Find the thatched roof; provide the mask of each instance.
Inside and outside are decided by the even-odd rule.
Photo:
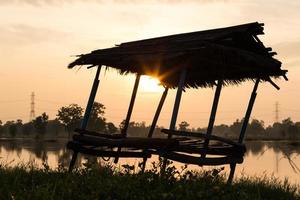
[[[263,26],[265,25],[256,22],[242,25],[218,29],[203,31],[180,34],[161,37],[124,43],[111,48],[95,50],[90,53],[82,55],[68,66],[72,68],[77,65],[103,65],[117,69],[122,73],[138,73],[158,77],[165,86],[177,87],[180,72],[183,68],[187,68],[187,78],[185,84],[186,87],[203,87],[212,86],[216,80],[222,79],[226,83],[231,83],[235,84],[248,79],[260,78],[267,81],[271,77],[278,77],[286,74],[286,70],[281,70],[281,62],[273,58],[276,53],[270,48],[266,48],[257,36],[263,34]]]

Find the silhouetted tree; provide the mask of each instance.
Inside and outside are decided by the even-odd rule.
[[[238,137],[240,133],[243,122],[243,118],[242,120],[237,119],[231,126],[230,124],[230,129],[232,134],[233,134],[234,137]]]
[[[33,120],[33,125],[37,133],[39,134],[38,136],[39,138],[39,135],[43,134],[45,134],[48,121],[48,117],[49,118],[47,114],[44,111],[41,116],[35,117],[37,118]]]
[[[2,121],[0,119],[0,134],[2,135],[4,133],[4,129]]]
[[[49,134],[50,132],[52,136],[56,136],[60,133],[58,132],[63,132],[64,130],[64,125],[60,123],[58,119],[53,119],[55,120],[49,120],[47,126],[47,131]]]
[[[264,121],[255,119],[254,118],[248,126],[246,132],[247,130],[247,137],[252,139],[264,137],[265,134]]]
[[[214,126],[213,131],[214,134],[227,137],[229,135],[230,131],[230,129],[228,125],[222,124],[220,125],[218,125]]]
[[[57,116],[57,120],[63,124],[68,133],[68,134],[70,138],[70,134],[75,128],[80,126],[80,124],[82,117],[83,109],[79,106],[76,104],[70,104],[70,105],[62,107],[58,110]]]
[[[189,126],[191,125],[189,124],[185,121],[183,121],[177,126],[179,126],[179,130],[182,131],[187,131]]]
[[[110,134],[116,133],[118,130],[118,129],[112,122],[108,122],[107,124],[106,122],[106,132]]]
[[[293,139],[295,138],[298,131],[298,129],[294,122],[290,119],[292,118],[289,118],[282,120],[282,125],[285,132],[289,139]]]
[[[4,126],[7,127],[8,131],[8,133],[11,135],[9,136],[15,137],[17,132],[17,123],[16,125],[15,121],[7,121]]]
[[[136,122],[133,121],[129,122],[128,127],[128,128],[132,128],[137,127]],[[119,125],[120,132],[121,131],[124,129],[125,123],[126,120],[122,120],[122,121]]]
[[[28,122],[28,123],[23,124],[22,129],[22,133],[25,135],[30,135],[32,133],[33,129],[33,123],[32,122]]]
[[[104,131],[106,127],[106,119],[104,117],[105,111],[105,106],[103,104],[96,102],[94,102],[90,115],[88,123],[88,128],[89,130],[100,131]]]
[[[20,133],[21,133],[23,124],[21,119],[17,119],[16,122],[17,130],[17,134]]]

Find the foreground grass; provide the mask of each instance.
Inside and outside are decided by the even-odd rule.
[[[41,170],[31,166],[7,167],[0,167],[0,199],[161,199],[225,199],[241,199],[245,200],[250,199],[300,199],[299,195],[299,189],[295,186],[290,185],[287,181],[281,182],[276,179],[264,177],[258,178],[253,178],[243,177],[237,180],[231,185],[226,184],[224,177],[218,175],[217,170],[206,172],[179,171],[169,166],[164,174],[160,174],[158,165],[153,164],[153,168],[143,173],[137,172],[130,166],[125,166],[121,169],[116,169],[110,166],[100,167],[96,167],[90,166],[84,169],[77,169],[73,173],[69,173],[64,169],[51,170],[47,167]]]

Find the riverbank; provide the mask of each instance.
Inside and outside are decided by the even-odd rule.
[[[300,199],[299,192],[299,187],[289,184],[287,180],[282,182],[277,179],[270,177],[243,177],[238,179],[231,185],[226,184],[225,177],[218,175],[218,170],[214,170],[206,172],[200,172],[180,170],[168,167],[165,174],[160,174],[159,165],[154,164],[152,168],[144,173],[140,173],[139,170],[133,168],[132,166],[126,165],[121,168],[114,168],[110,166],[98,167],[90,165],[83,169],[76,170],[72,173],[68,173],[66,169],[60,168],[52,170],[46,165],[41,169],[26,165],[10,168],[4,166],[0,167],[0,199],[99,199],[201,199],[244,199],[242,200],[251,199]]]

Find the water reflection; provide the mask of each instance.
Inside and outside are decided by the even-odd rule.
[[[238,165],[237,170],[238,174],[243,173],[251,175],[258,175],[263,173],[272,174],[282,179],[288,177],[292,183],[300,183],[300,169],[299,171],[300,164],[300,160],[299,156],[300,152],[300,141],[254,141],[246,142],[247,150],[244,163],[242,165]],[[35,163],[36,166],[40,167],[46,164],[51,168],[67,167],[70,161],[72,152],[69,151],[65,148],[67,141],[66,139],[50,140],[17,139],[16,139],[0,139],[0,158],[1,156],[0,164],[12,166],[22,163]],[[87,165],[99,162],[103,162],[98,158],[86,156],[79,154],[77,162],[77,166]],[[120,165],[126,163],[137,165],[140,160],[134,159],[120,159]],[[158,160],[154,155],[148,163],[150,167],[152,161]],[[191,165],[188,169],[199,169],[199,166]],[[180,168],[180,163],[173,163]]]

